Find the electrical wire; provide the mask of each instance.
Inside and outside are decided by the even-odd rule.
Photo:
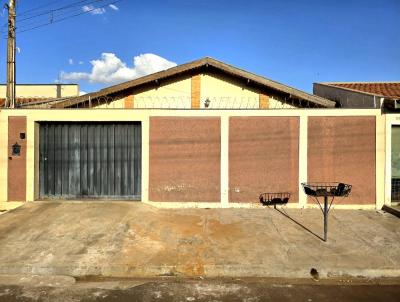
[[[30,13],[30,12],[38,10],[45,7],[55,5],[53,4],[58,3],[61,1],[57,0],[59,1],[52,1],[42,5],[29,9],[20,13],[19,12],[19,16],[22,16]]]
[[[26,17],[22,19],[19,19],[23,13],[21,14],[18,13],[16,17],[16,21],[19,25],[20,24],[22,23],[24,27],[25,26],[24,22],[28,20],[36,19],[44,16],[48,17],[53,17],[55,12],[69,13],[68,12],[68,9],[75,8],[79,5],[79,11],[83,6],[88,5],[90,5],[95,3],[104,1],[106,0],[81,0],[79,1],[73,2],[63,6],[39,12],[34,15]],[[29,23],[27,24],[29,25],[36,24],[37,24],[37,20],[34,21]],[[1,27],[5,28],[9,27],[8,26],[7,22]],[[63,12],[63,11],[67,11],[67,12]],[[50,2],[53,3],[55,2]]]
[[[16,33],[21,33],[29,31],[36,29],[56,23],[72,18],[85,14],[90,13],[99,9],[104,8],[112,4],[115,4],[124,0],[113,0],[115,1],[108,2],[105,4],[101,6],[97,6],[84,11],[83,12],[81,7],[79,10],[79,13],[71,14],[73,15],[68,15],[72,12],[77,11],[76,9],[73,11],[69,11],[68,14],[61,14],[57,15],[57,17],[64,16],[62,15],[67,15],[65,17],[57,19],[51,19],[51,20],[44,23],[32,26],[27,28],[23,27],[19,31],[17,28]],[[97,0],[96,2],[102,1],[106,1],[104,0]],[[5,37],[3,36],[3,38],[7,38]]]
[[[88,5],[98,2],[101,2],[106,0],[81,0],[64,6],[57,8],[48,10],[44,12],[39,13],[33,16],[27,17],[22,19],[18,19],[18,14],[16,18],[18,22],[18,23],[35,18],[52,13],[63,10],[73,7],[77,6]]]
[[[46,18],[42,20],[37,20],[23,24],[21,25],[23,26],[17,26],[17,28],[20,31],[41,25],[50,23],[54,23],[54,20],[56,20],[61,17],[73,15],[75,13],[82,12],[82,8],[80,5],[79,7],[66,11],[58,11],[53,13],[53,12],[48,15],[44,16]],[[1,32],[4,33],[7,31],[6,29]],[[99,7],[95,8],[94,9],[94,10],[99,9]],[[109,3],[105,5],[109,5],[112,3]],[[88,10],[92,11],[91,9]]]

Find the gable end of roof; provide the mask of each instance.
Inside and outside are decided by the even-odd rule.
[[[76,97],[61,100],[58,102],[52,102],[49,106],[52,108],[65,108],[77,105],[81,103],[87,102],[91,99],[103,97],[107,95],[116,94],[128,89],[136,88],[150,83],[159,81],[181,75],[186,74],[200,70],[210,68],[234,77],[241,78],[245,80],[250,81],[260,86],[275,90],[281,93],[286,94],[291,98],[306,101],[311,103],[318,107],[332,108],[335,107],[335,103],[327,99],[314,95],[305,92],[294,88],[269,79],[249,72],[209,57],[204,57],[204,58],[180,65],[152,74],[99,90],[99,91]]]

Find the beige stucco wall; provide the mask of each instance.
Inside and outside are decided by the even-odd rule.
[[[20,98],[42,97],[47,98],[57,98],[57,84],[53,85],[16,85],[16,96]],[[75,96],[79,96],[79,85],[65,85],[61,84],[61,97]],[[0,85],[0,98],[6,98],[6,85]]]
[[[284,109],[297,108],[297,107],[292,105],[288,103],[286,103],[281,100],[276,96],[270,96],[269,99],[269,108],[272,109]]]
[[[392,126],[400,126],[400,114],[386,114],[385,117],[385,127],[382,127],[380,131],[385,133],[385,139],[384,144],[387,151],[385,154],[385,179],[387,180],[384,185],[385,185],[384,189],[385,191],[385,197],[384,204],[391,205],[391,193],[392,163],[392,155],[391,151],[392,145]]]
[[[251,89],[244,84],[240,83],[228,78],[211,74],[203,74],[201,77],[200,108],[205,108],[204,102],[208,98],[210,102],[209,108],[218,109],[222,109],[226,108],[233,109],[255,109],[259,108],[259,98],[260,92],[254,89]],[[276,95],[269,95],[269,108],[272,109],[296,108],[297,107],[285,103]]]
[[[205,99],[210,99],[209,109],[255,109],[259,108],[259,91],[249,88],[245,85],[226,77],[219,76],[211,74],[202,74],[200,85],[200,108],[205,109]],[[160,87],[151,89],[134,94],[134,108],[150,108],[165,109],[170,108],[191,109],[191,78],[186,78],[169,84],[161,85]],[[125,108],[125,98],[119,98],[115,99],[109,98],[102,98],[99,105],[94,103],[91,104],[100,109],[109,108]],[[296,107],[284,102],[276,95],[269,95],[269,109],[287,109]]]
[[[188,79],[179,80],[175,82],[159,86],[159,87],[136,93],[134,95],[133,103],[135,108],[172,108],[191,109],[191,78],[186,78]],[[110,109],[125,108],[125,97],[121,97],[113,99],[111,98],[102,98],[98,101],[102,104],[97,105],[94,100],[92,104],[95,108],[102,109],[106,108]]]
[[[165,85],[161,85],[160,87],[139,93],[134,95],[134,108],[176,108],[187,109],[191,108],[191,77],[186,79],[181,80]]]
[[[37,160],[38,132],[37,122],[44,121],[142,121],[142,202],[162,207],[237,207],[238,205],[228,202],[227,195],[229,188],[229,164],[227,160],[229,152],[229,118],[237,116],[289,116],[300,117],[299,166],[299,183],[307,180],[307,156],[307,121],[309,116],[376,116],[376,131],[377,135],[376,144],[376,205],[336,205],[337,208],[380,208],[382,202],[385,198],[385,148],[383,147],[385,139],[385,115],[381,115],[380,110],[370,109],[361,110],[345,109],[315,109],[311,110],[297,109],[267,110],[158,110],[141,110],[127,109],[103,110],[85,109],[75,110],[71,109],[57,110],[42,109],[28,110],[0,110],[0,159],[0,202],[7,201],[7,142],[8,116],[27,116],[27,168],[26,201],[34,201],[38,187],[38,177]],[[149,116],[211,117],[220,117],[221,124],[221,202],[214,204],[197,202],[183,203],[178,201],[159,204],[149,199],[149,160],[147,154],[149,154]],[[303,193],[299,192],[301,197],[298,203],[289,204],[288,207],[315,207],[316,205],[308,203]],[[392,116],[390,123],[397,123],[400,118]],[[241,204],[240,207],[251,207],[256,206],[249,204]],[[386,149],[386,154],[390,154],[390,149]]]
[[[119,98],[112,100],[114,99],[107,98],[103,98],[99,100],[100,104],[97,104],[96,101],[93,101],[92,104],[93,108],[98,109],[118,109],[125,108],[125,98]]]
[[[8,164],[8,149],[7,151],[8,145],[8,114],[6,114],[0,110],[0,167],[0,202],[3,202],[7,200],[7,184]]]
[[[259,108],[259,93],[255,91],[250,90],[247,88],[226,78],[218,77],[213,75],[203,74],[201,77],[200,104],[200,108],[205,108],[204,102],[208,98],[210,102],[209,108],[217,108],[248,109],[252,109]]]

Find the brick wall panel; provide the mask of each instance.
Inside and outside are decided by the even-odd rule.
[[[229,153],[229,198],[230,202],[258,202],[259,194],[265,192],[288,192],[292,193],[291,201],[298,201],[298,171],[299,119],[296,117],[231,117],[230,122]]]
[[[308,128],[308,181],[313,182],[321,182],[338,181],[348,183],[353,185],[352,191],[349,197],[337,201],[337,203],[346,204],[374,204],[376,199],[375,160],[375,117],[362,117],[352,116],[350,117],[309,117]]]
[[[26,149],[27,145],[26,142],[27,138],[26,136],[24,140],[20,138],[20,133],[24,133],[26,135],[26,116],[10,116],[8,119],[8,186],[7,190],[8,194],[8,201],[26,201]],[[16,142],[21,146],[21,151],[20,156],[12,156],[12,147]]]
[[[150,161],[149,198],[153,201],[192,202],[220,202],[220,118],[190,118],[168,117],[150,117]]]

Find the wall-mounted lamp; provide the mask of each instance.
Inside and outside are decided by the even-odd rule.
[[[13,145],[12,146],[12,156],[20,156],[21,151],[21,147],[17,142]]]
[[[204,102],[205,109],[206,108],[210,107],[209,106],[211,101],[207,98]]]

